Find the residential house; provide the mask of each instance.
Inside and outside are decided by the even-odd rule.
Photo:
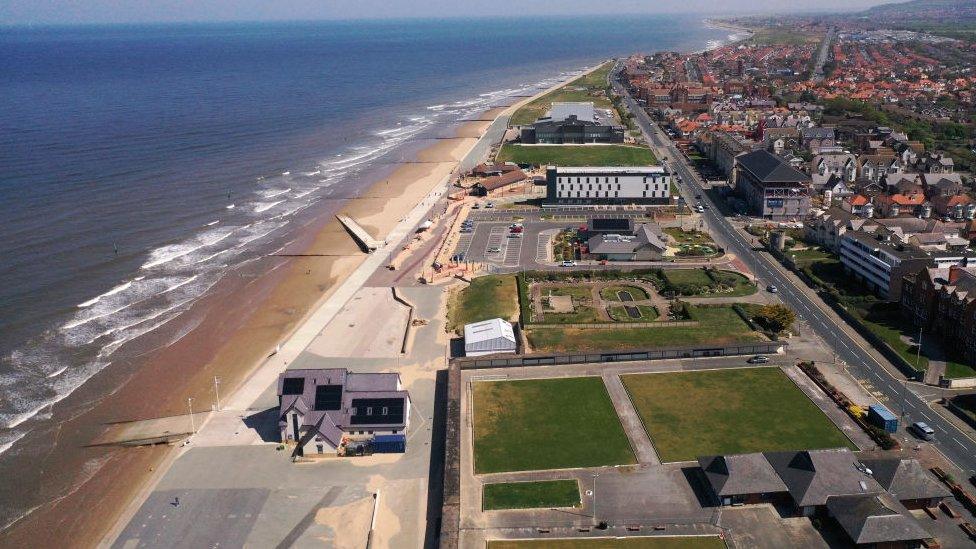
[[[900,162],[896,156],[870,154],[868,155],[861,155],[858,160],[858,177],[875,182],[880,182],[886,175],[899,173],[903,170]]]
[[[816,174],[822,176],[836,175],[848,183],[853,183],[857,177],[857,157],[849,153],[832,153],[815,156],[810,165],[811,174]]]
[[[397,373],[353,373],[343,368],[324,368],[320,369],[288,369],[279,376],[277,390],[279,403],[278,424],[282,442],[294,447],[293,456],[320,456],[341,454],[349,443],[368,443],[376,435],[403,435],[409,426],[410,398]]]
[[[872,471],[872,475],[877,482],[904,506],[909,509],[933,508],[945,499],[951,497],[951,492],[928,471],[916,458],[881,458],[875,459],[862,460],[863,464]]]
[[[914,324],[939,338],[946,348],[955,350],[961,358],[971,363],[976,362],[976,267],[963,264],[944,267],[930,267],[903,274],[900,304],[903,311]]]

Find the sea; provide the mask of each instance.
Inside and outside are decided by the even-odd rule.
[[[57,420],[57,404],[101,370],[110,368],[119,348],[174,321],[231,270],[289,244],[296,220],[312,218],[324,205],[356,194],[375,180],[377,170],[408,158],[419,146],[493,106],[508,105],[613,56],[661,50],[703,50],[736,38],[694,16],[515,18],[106,26],[0,27],[0,461],[20,451],[17,442],[42,422]],[[0,502],[0,527],[19,517],[16,502]]]

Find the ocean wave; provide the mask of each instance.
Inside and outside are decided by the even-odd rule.
[[[206,226],[212,226],[217,224],[221,221],[219,220],[214,220],[214,221],[207,223]]]
[[[263,191],[258,191],[258,193],[262,198],[267,199],[271,199],[291,191],[291,188],[284,189],[270,189]]]
[[[20,432],[13,432],[0,434],[0,454],[2,454],[12,447],[14,443],[15,443],[26,435],[28,431],[24,431]]]
[[[224,229],[220,229],[212,231],[206,232],[184,243],[165,246],[152,251],[148,261],[141,266],[141,269],[150,269],[170,262],[188,255],[197,250],[211,246],[227,238],[233,233],[233,229],[228,230]]]
[[[78,308],[87,308],[99,302],[102,298],[111,296],[128,289],[132,284],[132,280],[114,287],[108,291],[96,297],[77,305]]]
[[[258,202],[253,204],[255,213],[261,213],[270,209],[284,202],[282,199],[281,201],[267,202]]]

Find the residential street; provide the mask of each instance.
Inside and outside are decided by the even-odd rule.
[[[847,364],[849,373],[857,378],[867,379],[897,407],[893,412],[900,413],[904,409],[904,425],[918,420],[927,422],[937,433],[936,445],[944,455],[969,474],[976,474],[976,442],[940,414],[930,409],[927,401],[911,390],[905,391],[905,380],[894,367],[869,350],[870,346],[839,319],[828,312],[829,306],[799,286],[800,282],[790,276],[768,255],[755,251],[735,227],[726,219],[704,191],[702,182],[673,144],[634,100],[623,86],[614,81],[613,86],[624,98],[651,147],[660,160],[667,160],[681,179],[679,187],[683,196],[692,197],[701,194],[710,207],[702,214],[716,242],[742,260],[750,270],[766,284],[773,284],[780,287],[780,298],[798,314],[834,352],[838,360]]]

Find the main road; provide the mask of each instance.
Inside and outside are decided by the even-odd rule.
[[[812,297],[798,287],[793,278],[784,273],[770,256],[757,252],[736,228],[726,219],[704,191],[702,182],[695,171],[690,168],[684,156],[633,99],[628,90],[616,80],[616,67],[612,74],[614,89],[623,96],[628,107],[658,158],[665,159],[680,178],[679,190],[690,204],[692,197],[700,195],[709,208],[702,214],[717,243],[738,256],[754,274],[767,283],[779,287],[781,300],[798,314],[848,367],[849,373],[862,379],[868,379],[891,403],[894,413],[903,413],[906,424],[916,421],[924,421],[936,431],[936,444],[944,455],[969,474],[976,474],[976,442],[937,412],[929,408],[928,403],[909,388],[908,384],[892,365],[883,365],[860,337],[852,337],[844,328],[842,321],[823,310],[828,307],[823,301]]]

